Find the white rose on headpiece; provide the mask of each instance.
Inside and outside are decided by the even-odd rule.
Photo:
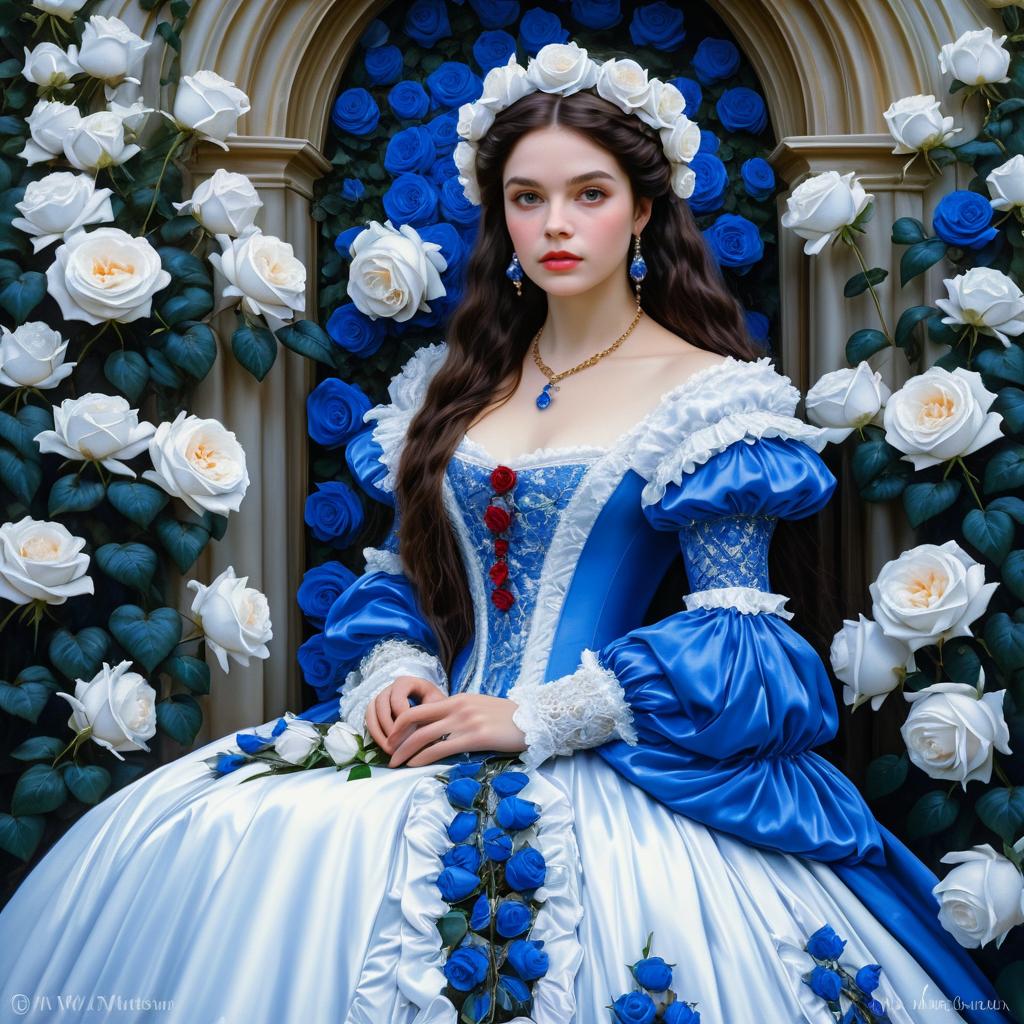
[[[287,711],[283,717],[287,727],[277,737],[274,744],[275,751],[283,759],[292,764],[300,764],[317,749],[321,741],[320,732],[312,722],[298,718]]]
[[[782,215],[781,223],[806,241],[803,252],[808,255],[815,255],[844,227],[852,224],[872,199],[874,195],[866,193],[852,171],[842,176],[834,169],[810,177],[801,182],[787,198],[787,212]]]
[[[976,561],[952,539],[941,545],[921,544],[885,564],[876,579],[869,587],[874,618],[887,636],[905,641],[913,651],[930,644],[960,636],[972,636],[969,626],[984,613],[999,583],[985,583],[985,567]]]
[[[56,693],[70,704],[73,710],[67,725],[76,732],[91,728],[90,738],[123,761],[122,751],[149,750],[146,741],[156,733],[156,692],[142,675],[129,671],[132,661],[125,660],[113,668],[105,661],[101,670],[89,681],[77,679],[74,696],[64,692]]]
[[[235,435],[214,419],[203,419],[182,410],[173,422],[162,422],[149,442],[149,452],[154,468],[143,472],[142,477],[154,483],[171,495],[179,498],[194,512],[201,515],[206,511],[221,515],[238,509],[249,485],[245,454]]]
[[[110,166],[123,164],[140,151],[140,147],[133,143],[125,143],[125,123],[120,116],[109,110],[102,110],[86,116],[68,130],[64,137],[63,148],[68,161],[79,170],[96,171]]]
[[[214,237],[223,250],[220,254],[210,253],[209,260],[229,282],[222,294],[224,298],[239,298],[244,308],[255,315],[266,315],[286,322],[305,309],[306,268],[294,254],[292,246],[274,236],[264,235],[257,227],[249,226],[238,239],[232,239],[226,234],[218,234]]]
[[[273,636],[268,602],[264,594],[258,590],[247,586],[248,577],[236,577],[233,567],[229,566],[207,586],[196,580],[188,580],[187,587],[197,592],[190,609],[197,614],[208,645],[215,655],[223,671],[229,672],[229,656],[239,664],[247,668],[252,657],[264,659],[270,656],[266,644]]]
[[[81,121],[81,115],[77,106],[46,100],[39,100],[26,120],[31,135],[18,155],[30,165],[50,160],[63,153],[63,141],[67,132]]]
[[[982,333],[996,337],[1007,348],[1010,344],[1010,336],[1016,336],[1024,332],[1024,294],[1012,279],[1000,271],[987,267],[974,267],[951,279],[944,279],[943,283],[947,289],[949,299],[937,299],[934,304],[948,315],[942,318],[944,324],[974,326]]]
[[[0,384],[9,387],[34,387],[40,389],[51,389],[71,374],[76,363],[65,363],[64,358],[69,342],[43,321],[31,321],[21,325],[12,332],[0,324]]]
[[[111,85],[115,85],[126,80],[139,84],[139,75],[146,52],[152,44],[132,32],[124,22],[117,18],[93,15],[84,27],[78,63],[86,73]]]
[[[1008,210],[1018,207],[1024,206],[1024,155],[1017,154],[992,170],[985,179],[991,198],[990,203],[993,208],[999,210]]]
[[[696,176],[694,171],[686,163],[673,163],[672,168],[671,186],[674,193],[681,198],[685,199],[691,196],[695,188]]]
[[[7,522],[0,525],[0,597],[22,606],[36,600],[55,605],[64,604],[68,597],[94,593],[94,583],[88,572],[90,556],[82,551],[86,543],[84,538],[73,536],[62,523],[36,520],[26,516],[17,522]]]
[[[357,308],[370,318],[387,317],[399,322],[406,322],[419,311],[430,311],[429,301],[447,294],[439,273],[448,267],[438,244],[424,241],[413,226],[404,223],[396,230],[389,219],[384,225],[372,220],[366,229],[355,237],[350,247],[351,261],[347,290]]]
[[[634,113],[647,104],[650,98],[651,88],[646,68],[630,58],[608,60],[599,66],[596,84],[596,92],[605,99],[614,103],[625,113]]]
[[[886,442],[903,453],[902,460],[911,462],[918,471],[976,451],[1002,437],[1000,413],[988,412],[997,395],[985,390],[980,373],[957,367],[952,372],[934,365],[924,373],[909,379],[887,402],[883,416]]]
[[[76,174],[66,171],[56,171],[26,185],[24,197],[14,205],[24,216],[12,218],[12,226],[32,236],[33,252],[37,252],[51,244],[93,223],[112,222],[114,218],[110,198],[112,190],[108,188],[97,189],[95,179],[85,174]]]
[[[343,720],[334,723],[328,730],[324,737],[324,745],[327,752],[336,765],[343,765],[352,761],[357,757],[359,749],[359,740],[363,734]]]
[[[588,56],[587,50],[572,41],[564,44],[550,43],[545,45],[529,60],[526,75],[533,88],[540,91],[570,95],[595,85],[598,75],[598,67]]]
[[[134,237],[119,228],[102,227],[88,233],[76,233],[57,249],[55,260],[46,271],[49,292],[57,301],[65,318],[97,324],[110,319],[124,324],[150,315],[153,296],[171,283],[171,276],[161,265],[159,254],[144,237]]]
[[[855,710],[862,704],[870,700],[872,710],[877,710],[886,698],[900,683],[900,670],[906,667],[911,655],[908,645],[902,641],[885,636],[878,624],[859,614],[857,621],[844,620],[843,626],[834,636],[830,650],[830,661],[835,675],[844,685],[843,696],[844,702]]]
[[[907,96],[893,102],[883,115],[896,145],[892,152],[898,154],[929,150],[946,143],[953,135],[962,130],[954,127],[954,118],[950,116],[943,117],[938,100],[931,94]]]
[[[195,190],[191,198],[183,202],[171,204],[181,213],[190,213],[210,234],[237,237],[254,224],[257,212],[264,205],[250,179],[242,173],[230,172],[223,168],[218,168],[212,177],[202,182]]]
[[[86,0],[32,0],[32,6],[45,13],[54,15],[65,21],[72,21],[74,16],[85,4]]]
[[[461,141],[456,144],[452,157],[460,176],[459,179],[465,189],[467,182],[472,183],[477,198],[472,201],[479,204],[479,191],[475,166],[477,148],[475,144],[465,141]]]
[[[52,42],[42,42],[35,46],[31,51],[25,46],[25,61],[22,71],[23,77],[40,88],[68,90],[73,87],[69,80],[75,75],[83,72],[77,61],[78,49],[73,43],[66,51]]]
[[[939,858],[944,863],[958,864],[931,890],[940,902],[938,917],[943,927],[965,948],[984,946],[994,939],[998,949],[1011,929],[1024,923],[1024,878],[1012,861],[998,853],[988,844],[975,846],[971,851],[952,851]]]
[[[867,361],[861,361],[856,368],[845,368],[824,374],[806,394],[805,405],[807,416],[812,422],[827,429],[826,436],[830,443],[841,443],[853,430],[878,421],[880,410],[891,394],[880,373],[873,371]]]
[[[202,138],[228,150],[225,140],[229,134],[236,131],[238,119],[250,110],[250,102],[248,96],[232,82],[209,70],[200,70],[194,74],[182,76],[175,98],[171,119],[181,127],[195,132]]]
[[[992,28],[988,26],[982,29],[964,32],[955,42],[943,45],[938,56],[940,68],[944,73],[950,73],[958,80],[970,86],[1006,82],[1010,80],[1007,72],[1012,55],[1002,46],[1008,36],[995,37]]]
[[[680,115],[675,121],[671,127],[661,129],[660,133],[663,149],[667,158],[672,162],[682,162],[689,163],[699,150],[701,139],[700,129],[697,124],[684,115]]]
[[[657,130],[671,130],[683,115],[686,100],[676,86],[654,78],[650,84],[651,88],[647,102],[636,110],[637,117]]]
[[[489,70],[484,79],[481,96],[478,101],[498,112],[506,108],[526,94],[534,91],[525,68],[519,64],[513,52],[506,64],[497,66]]]
[[[485,135],[494,122],[495,114],[493,109],[480,102],[462,104],[458,111],[457,133],[461,138],[470,142],[476,142]]]

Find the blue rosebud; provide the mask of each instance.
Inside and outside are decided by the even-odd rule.
[[[444,0],[417,0],[408,8],[403,28],[406,34],[419,45],[426,48],[432,47],[441,39],[450,37],[452,34]]]
[[[365,359],[375,354],[380,348],[386,336],[386,318],[371,319],[359,310],[351,301],[334,310],[327,321],[326,330],[332,341],[352,354]]]
[[[650,996],[643,992],[634,991],[621,996],[613,1002],[613,1013],[618,1024],[649,1024],[656,1019],[656,1006]]]
[[[484,760],[467,760],[458,762],[453,765],[449,768],[447,773],[450,780],[462,778],[475,778],[484,764]]]
[[[366,50],[364,57],[364,66],[369,83],[374,86],[390,85],[398,81],[401,77],[404,66],[404,60],[401,50],[396,45],[383,45]]]
[[[642,959],[633,965],[631,969],[636,981],[645,989],[655,992],[662,992],[668,989],[672,983],[672,971],[668,964],[661,957],[655,956]]]
[[[288,726],[288,722],[286,718],[280,717],[275,724],[271,734],[275,739],[285,731]]]
[[[218,756],[216,767],[216,771],[221,774],[226,774],[238,769],[250,760],[242,754],[234,753],[223,753]]]
[[[571,13],[574,20],[585,27],[594,30],[604,30],[613,27],[621,22],[622,18],[621,6],[619,0],[572,0]]]
[[[516,52],[516,40],[511,34],[499,29],[483,31],[473,44],[472,50],[474,58],[484,74],[496,67],[507,65],[510,55]]]
[[[373,406],[370,400],[359,387],[334,377],[327,377],[311,391],[306,400],[307,420],[307,433],[316,443],[328,448],[340,447],[363,428],[363,415]]]
[[[353,135],[362,136],[372,132],[380,121],[380,110],[372,95],[365,88],[355,87],[346,90],[339,95],[332,108],[332,122],[339,130]]]
[[[808,983],[815,993],[825,999],[831,1001],[837,1000],[842,989],[842,979],[838,972],[817,964],[813,969]]]
[[[386,147],[383,164],[388,173],[395,176],[408,172],[425,172],[430,168],[437,156],[432,133],[425,125],[414,125],[399,131],[392,136]]]
[[[496,821],[501,827],[511,831],[519,831],[528,827],[538,820],[541,810],[538,804],[512,796],[502,798],[498,803],[495,812]]]
[[[714,154],[698,152],[689,164],[696,176],[694,191],[687,200],[693,213],[698,215],[715,211],[722,207],[728,182],[728,172],[723,162]]]
[[[492,790],[499,798],[517,795],[529,782],[529,775],[523,772],[507,770],[495,776],[491,781]]]
[[[446,795],[450,804],[457,808],[464,809],[471,809],[481,789],[481,784],[473,778],[462,777],[451,780],[446,787]]]
[[[457,174],[451,174],[442,182],[439,199],[440,205],[440,213],[449,223],[464,225],[476,222],[480,216],[480,208],[471,203],[458,179]]]
[[[236,744],[244,754],[254,754],[262,751],[273,745],[275,737],[271,736],[264,737],[254,732],[238,732],[235,737]]]
[[[479,828],[479,818],[476,812],[463,811],[457,814],[449,824],[446,829],[449,839],[454,843],[464,842]]]
[[[486,857],[495,862],[503,862],[508,860],[512,853],[513,843],[511,836],[498,827],[489,827],[483,833],[484,853]]]
[[[526,981],[534,980],[546,974],[549,966],[549,958],[547,953],[543,951],[543,941],[518,939],[514,941],[508,946],[507,961],[522,979]]]
[[[469,0],[470,5],[476,14],[483,28],[488,29],[502,28],[515,22],[519,17],[520,5],[518,0]]]
[[[503,900],[498,907],[495,916],[495,926],[498,933],[504,938],[513,938],[522,934],[530,927],[532,920],[532,914],[529,906],[522,902],[515,900]]]
[[[389,29],[386,23],[380,18],[374,18],[364,31],[359,41],[364,48],[370,48],[382,46],[386,43],[389,37]]]
[[[764,246],[757,225],[746,218],[736,214],[722,214],[703,234],[712,254],[720,265],[733,268],[738,274],[744,274],[764,256]]]
[[[347,674],[342,663],[332,656],[323,633],[318,633],[299,646],[296,656],[305,681],[315,692],[318,700],[326,700],[336,695],[342,686]]]
[[[718,152],[721,143],[719,138],[711,131],[706,129],[701,129],[700,134],[701,140],[698,149],[698,153],[702,152],[714,154]]]
[[[478,946],[460,946],[452,951],[442,969],[447,981],[458,991],[469,992],[486,978],[489,965],[488,954]]]
[[[481,855],[475,844],[457,844],[445,852],[441,858],[443,865],[451,867],[458,867],[471,872],[477,872],[481,862]]]
[[[869,1012],[877,1018],[882,1018],[885,1014],[885,1007],[876,999],[873,998],[868,1001],[866,1005]]]
[[[842,1016],[839,1024],[866,1024],[865,1019],[856,1006],[851,1005]]]
[[[638,46],[651,46],[662,51],[670,51],[678,48],[685,38],[684,17],[682,10],[660,0],[657,2],[636,8],[630,26],[630,36],[633,43]]]
[[[297,601],[303,613],[312,623],[322,628],[325,622],[327,614],[334,602],[357,578],[355,573],[339,562],[329,561],[305,571],[297,593]]]
[[[438,200],[438,190],[422,175],[415,173],[404,173],[397,178],[383,196],[382,201],[386,214],[396,227],[406,223],[416,226],[427,224],[435,218]]]
[[[540,7],[534,7],[524,13],[520,21],[519,30],[519,41],[523,48],[529,55],[534,56],[545,45],[552,43],[562,44],[568,41],[569,33],[563,26],[558,16]]]
[[[703,99],[702,88],[696,80],[685,76],[681,76],[670,79],[670,83],[674,85],[684,97],[685,104],[684,111],[691,120],[695,120]]]
[[[717,81],[730,77],[739,69],[741,57],[738,47],[730,40],[707,37],[699,43],[693,57],[693,67],[699,81],[704,85],[710,85]]]
[[[339,254],[348,259],[353,258],[350,249],[351,245],[354,240],[365,228],[361,225],[354,225],[337,236],[334,245]]]
[[[427,89],[432,97],[440,106],[451,109],[478,99],[484,90],[482,80],[465,62],[451,61],[443,61],[425,80]]]
[[[763,200],[770,197],[775,187],[775,176],[771,165],[761,157],[753,157],[746,160],[741,166],[741,175],[746,193],[756,200]]]
[[[856,973],[855,980],[858,987],[866,994],[871,994],[878,986],[880,982],[881,967],[877,964],[869,964],[860,968]]]
[[[500,975],[498,981],[498,989],[503,990],[513,1002],[522,1003],[528,1003],[531,999],[531,994],[529,986],[519,978],[509,975]]]
[[[542,885],[546,876],[546,863],[542,854],[533,847],[525,847],[512,855],[505,864],[505,879],[509,886],[514,890],[522,892],[530,891]]]
[[[687,1003],[678,1000],[665,1008],[662,1019],[663,1024],[700,1024],[700,1013],[692,1009]]]
[[[425,126],[431,134],[434,144],[436,154],[440,157],[451,156],[460,138],[457,133],[458,117],[457,113],[449,111],[437,115],[427,122]],[[455,166],[452,160],[451,167]]]
[[[469,927],[475,931],[483,931],[489,928],[491,917],[490,905],[487,893],[483,891],[477,899],[473,906],[469,920]]]
[[[716,111],[723,126],[730,131],[740,131],[758,134],[764,131],[768,124],[767,111],[763,98],[754,90],[744,86],[738,86],[724,91],[716,103]]]
[[[980,249],[997,235],[997,229],[990,226],[993,210],[987,198],[969,190],[956,190],[944,196],[938,204],[933,215],[933,227],[937,236],[950,245],[973,249]]]
[[[474,873],[458,867],[446,867],[439,874],[436,883],[445,901],[449,903],[456,903],[464,899],[481,884],[480,878]]]
[[[317,491],[306,498],[304,513],[304,520],[317,540],[345,548],[364,524],[364,514],[359,500],[349,486],[337,481],[316,483]]]
[[[430,108],[430,99],[420,83],[412,80],[402,80],[395,84],[389,92],[387,97],[389,105],[397,118],[404,120],[411,120],[423,118]]]
[[[470,995],[463,1004],[462,1010],[464,1014],[468,1013],[471,1020],[476,1024],[484,1019],[487,1015],[490,1008],[491,998],[490,993],[485,990],[481,990]]]
[[[829,925],[825,924],[811,935],[808,939],[806,946],[807,951],[815,958],[821,960],[837,960],[842,954],[846,944],[846,940],[841,939]]]
[[[342,198],[348,202],[357,202],[365,193],[365,187],[361,179],[355,178],[343,178],[341,194]]]

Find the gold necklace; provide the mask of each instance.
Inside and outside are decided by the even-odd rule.
[[[629,327],[611,346],[571,368],[557,373],[545,364],[539,355],[539,340],[543,327],[536,334],[532,343],[532,354],[537,367],[550,380],[534,400],[538,408],[544,410],[551,404],[553,397],[551,392],[559,390],[557,382],[570,375],[595,364],[602,358],[618,348],[638,323],[643,311],[639,305]]]

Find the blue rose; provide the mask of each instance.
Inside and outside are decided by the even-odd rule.
[[[444,853],[441,859],[443,864],[448,867],[458,867],[474,873],[478,871],[481,861],[481,854],[474,844],[457,844]]]
[[[318,633],[302,644],[298,649],[296,657],[305,681],[315,692],[318,700],[327,700],[337,694],[344,681],[346,674],[341,663],[331,656],[325,644],[323,633]]]
[[[359,41],[364,48],[370,48],[382,46],[386,43],[389,37],[389,30],[387,25],[381,18],[374,18],[367,27]]]
[[[507,769],[491,779],[491,786],[496,795],[503,797],[513,796],[519,793],[530,781],[527,773]]]
[[[877,964],[869,964],[860,968],[856,973],[855,980],[858,987],[866,994],[870,994],[878,987],[880,980],[881,967]]]
[[[418,229],[422,240],[441,245],[440,251],[447,264],[445,271],[441,273],[442,281],[446,287],[451,283],[460,281],[467,253],[466,247],[457,229],[449,222],[440,222]]]
[[[482,892],[477,899],[473,906],[469,920],[469,926],[472,930],[481,931],[490,928],[491,912],[489,899],[486,892]]]
[[[759,157],[753,157],[745,161],[741,166],[741,174],[745,190],[753,199],[762,200],[769,198],[774,190],[775,186],[775,177],[773,169],[767,161]]]
[[[661,957],[655,956],[642,959],[634,964],[631,969],[636,981],[645,989],[655,992],[663,992],[671,986],[673,977],[671,968]]]
[[[305,571],[297,593],[297,601],[303,613],[311,622],[320,627],[324,625],[327,613],[334,602],[357,578],[354,572],[339,562],[329,561]]]
[[[482,787],[478,781],[472,778],[462,777],[450,781],[446,787],[446,795],[449,802],[452,806],[462,809],[471,809]]]
[[[388,142],[385,152],[383,164],[388,173],[395,176],[408,172],[426,172],[437,158],[432,134],[425,125],[414,125],[396,132]]]
[[[649,1024],[656,1019],[656,1006],[650,996],[643,992],[634,991],[623,995],[614,1001],[612,1009],[616,1021],[620,1024]]]
[[[825,999],[830,1001],[837,1000],[842,989],[842,979],[838,972],[817,964],[813,969],[808,983],[815,993]]]
[[[937,205],[933,215],[933,228],[938,237],[950,245],[973,249],[980,249],[997,235],[997,229],[990,226],[993,210],[988,200],[978,193],[968,190],[955,190],[944,196]]]
[[[441,186],[439,198],[441,215],[449,222],[454,224],[467,225],[478,220],[480,216],[480,208],[471,203],[466,196],[457,176],[453,174],[446,179]]]
[[[665,2],[659,1],[635,9],[630,26],[630,37],[635,46],[643,46],[648,45],[660,50],[668,51],[676,49],[680,46],[685,38],[684,19],[683,11]]]
[[[885,1008],[881,1002],[873,998],[867,1001],[867,1009],[877,1018],[883,1018],[885,1015]]]
[[[355,87],[346,90],[339,95],[332,108],[332,122],[340,131],[359,136],[366,135],[372,132],[379,122],[381,114],[379,107],[371,94],[365,88]]]
[[[846,940],[841,939],[829,925],[825,924],[811,935],[808,940],[806,946],[807,951],[815,958],[821,960],[836,960],[841,956],[846,944]]]
[[[496,29],[505,27],[515,22],[519,18],[520,5],[518,0],[469,0],[470,5],[479,19],[483,28],[488,29]]]
[[[464,899],[469,895],[481,884],[481,880],[475,873],[458,867],[445,867],[439,874],[436,883],[445,901],[449,903],[456,903]]]
[[[725,192],[728,185],[728,172],[724,163],[714,154],[698,152],[689,163],[696,176],[694,191],[687,201],[694,214],[710,213],[721,208],[724,203]]]
[[[744,310],[744,314],[747,330],[752,340],[763,345],[769,341],[770,321],[766,315],[757,311]]]
[[[758,134],[765,130],[768,123],[767,112],[763,98],[754,90],[744,86],[738,86],[724,91],[716,103],[716,110],[723,126],[730,131],[741,131]]]
[[[484,764],[484,760],[467,760],[458,762],[449,769],[447,774],[450,780],[462,778],[475,778]]]
[[[405,223],[415,226],[424,225],[434,220],[438,202],[438,191],[426,178],[416,173],[409,172],[400,175],[383,195],[382,202],[387,216],[393,223],[397,227]]]
[[[350,251],[351,244],[354,240],[365,228],[363,225],[354,225],[337,236],[334,245],[339,254],[348,259],[352,258]]]
[[[375,354],[381,346],[387,333],[385,318],[371,319],[355,307],[354,303],[349,302],[337,308],[328,319],[326,326],[327,333],[334,343],[361,358],[367,358]]]
[[[730,77],[736,73],[740,65],[740,51],[731,40],[707,37],[697,45],[692,64],[698,79],[702,85],[710,85],[717,81]]]
[[[369,83],[374,86],[390,85],[398,81],[401,77],[404,65],[404,60],[401,50],[396,45],[387,45],[372,48],[367,50],[364,56],[364,66]]]
[[[408,8],[404,24],[404,32],[421,46],[427,48],[433,47],[440,39],[450,37],[452,34],[444,0],[417,0]]]
[[[248,754],[254,754],[262,751],[274,744],[275,736],[261,736],[254,732],[238,732],[235,737],[235,742],[243,753]]]
[[[539,7],[534,7],[524,13],[521,19],[519,29],[519,42],[527,53],[534,57],[544,45],[552,43],[565,43],[569,37],[569,31],[563,27],[558,16]]]
[[[468,839],[479,827],[479,818],[476,812],[463,811],[457,814],[447,826],[446,831],[449,838],[453,843],[459,843]]]
[[[473,55],[484,74],[496,67],[506,65],[511,55],[516,52],[516,40],[511,34],[499,29],[483,31],[475,41],[472,48]]]
[[[515,900],[504,900],[500,904],[495,915],[495,928],[503,938],[513,938],[522,934],[530,927],[532,920],[532,914],[529,906],[522,902]]]
[[[662,1019],[663,1024],[700,1024],[700,1014],[692,1009],[687,1003],[678,1000],[665,1008]]]
[[[403,120],[417,120],[425,116],[430,108],[430,99],[420,83],[412,80],[402,80],[395,84],[388,93],[388,103],[396,117]]]
[[[538,804],[511,795],[498,800],[495,817],[499,825],[509,831],[519,831],[529,827],[539,818],[540,808]]]
[[[720,147],[720,139],[711,130],[705,129],[700,129],[701,142],[698,148],[698,152],[717,153]]]
[[[475,946],[461,946],[451,952],[443,967],[443,972],[450,985],[459,991],[469,992],[486,978],[489,967],[489,957],[485,951]]]
[[[505,864],[505,879],[509,886],[514,890],[522,892],[530,891],[542,885],[546,876],[546,863],[542,854],[537,850],[531,847],[525,847],[512,855]]]
[[[365,187],[362,181],[357,178],[343,178],[341,195],[344,200],[348,202],[356,202],[365,194]]]
[[[347,546],[363,524],[365,517],[357,495],[344,483],[333,481],[316,483],[317,491],[306,498],[304,513],[305,521],[317,540],[341,547]]]
[[[513,845],[512,838],[500,828],[490,827],[483,832],[484,855],[494,862],[503,862],[508,860],[512,853]]]
[[[434,143],[435,151],[438,157],[450,156],[453,152],[460,139],[457,132],[458,116],[455,112],[449,111],[437,115],[427,122],[425,126],[430,132]],[[454,167],[454,161],[450,166]]]
[[[478,99],[483,92],[483,82],[466,63],[454,61],[444,61],[426,77],[426,86],[431,96],[440,106],[451,109]]]
[[[601,30],[608,29],[620,23],[622,19],[622,14],[619,0],[572,0],[571,13],[575,21],[587,28],[594,30]]]
[[[702,103],[703,99],[702,89],[699,83],[692,78],[680,76],[669,80],[674,85],[684,97],[684,110],[689,119],[696,119],[696,114]]]
[[[529,986],[522,980],[511,975],[504,975],[499,975],[498,982],[498,989],[503,990],[513,1002],[522,1003],[527,1003],[531,998],[531,994]]]
[[[356,385],[350,384],[335,377],[327,377],[307,397],[306,403],[307,417],[307,432],[316,443],[328,448],[340,447],[363,427],[363,415],[370,409],[372,404],[363,391]]]
[[[712,254],[720,265],[732,268],[739,274],[744,274],[764,256],[763,241],[756,225],[742,215],[722,214],[709,228],[703,232]]]
[[[250,760],[242,754],[234,753],[223,753],[219,755],[216,765],[216,771],[220,774],[226,774],[238,769]]]
[[[534,980],[546,974],[549,966],[549,958],[547,953],[542,950],[543,942],[538,940],[526,940],[520,939],[514,941],[509,945],[507,953],[507,961],[522,979],[526,981]]]
[[[458,176],[458,170],[451,155],[446,155],[440,157],[433,163],[426,176],[431,183],[440,189],[444,186],[445,182],[454,175]]]

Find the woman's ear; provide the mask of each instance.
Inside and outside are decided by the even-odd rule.
[[[643,196],[637,201],[633,234],[640,235],[648,222],[652,211],[653,201],[652,197],[647,196]]]

